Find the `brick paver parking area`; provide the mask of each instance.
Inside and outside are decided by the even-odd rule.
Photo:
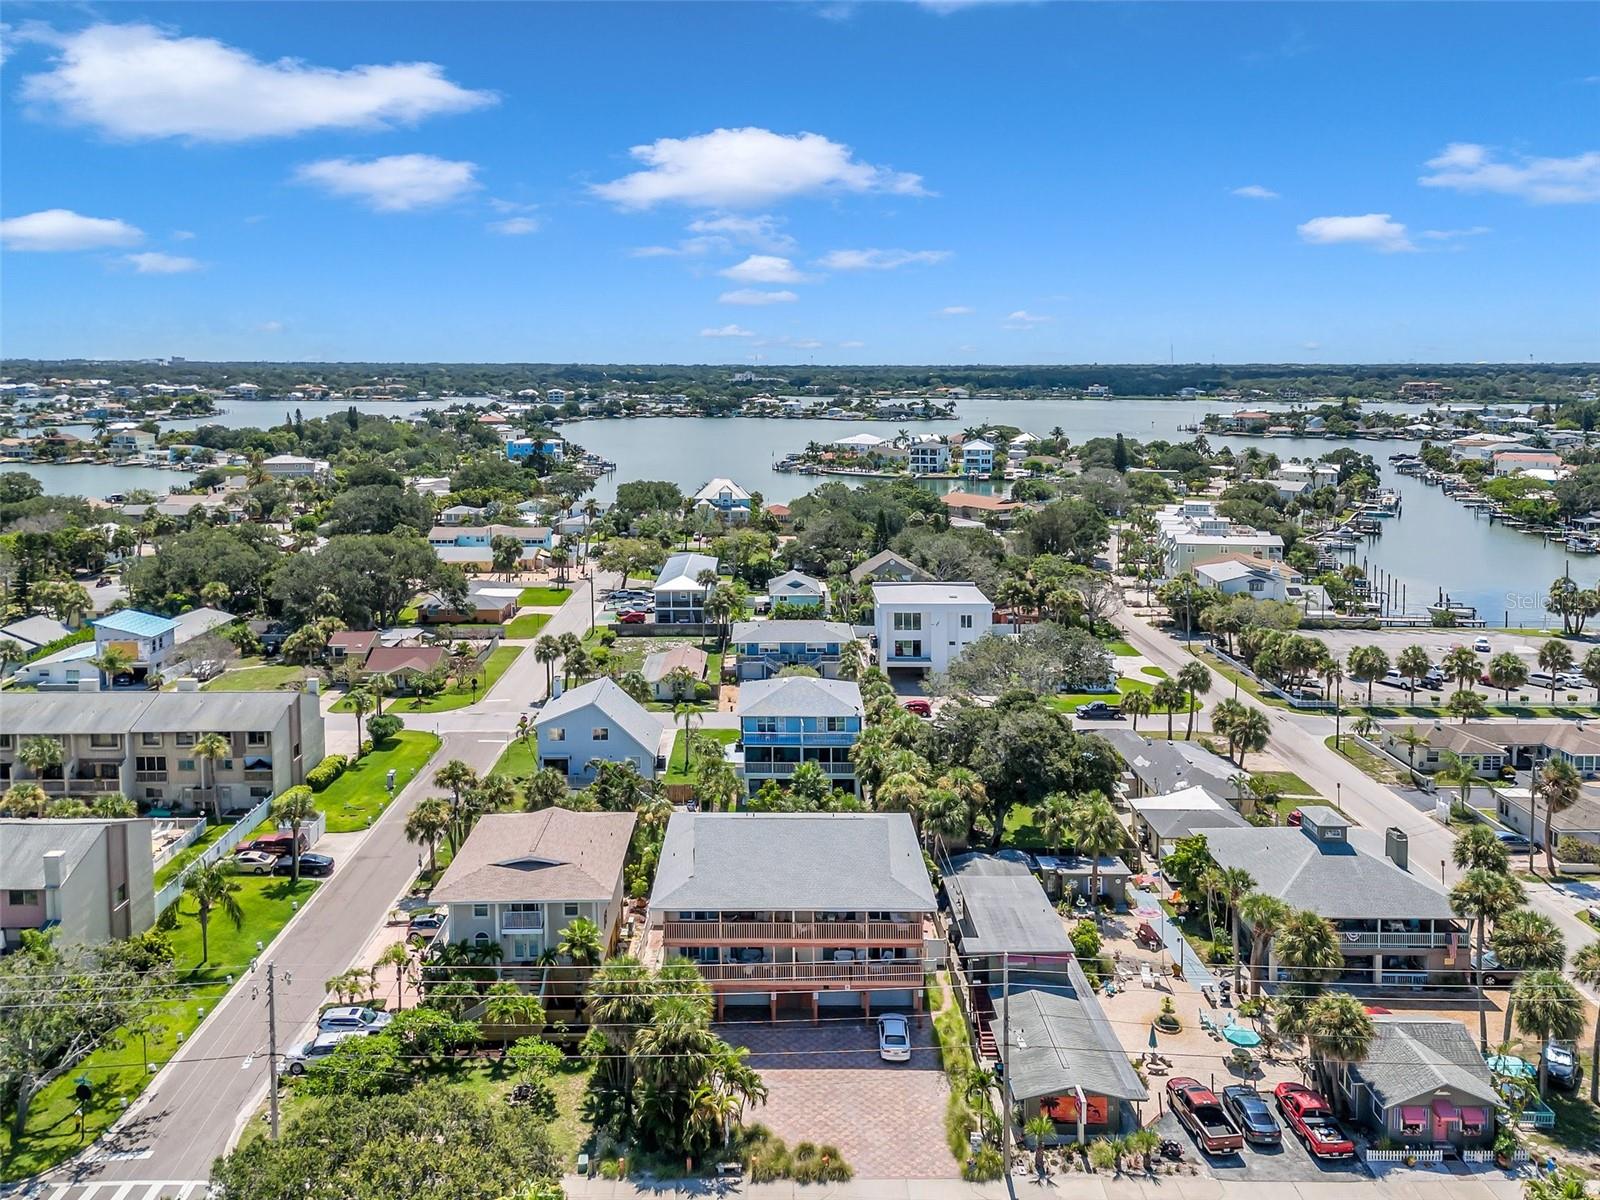
[[[910,1062],[888,1063],[878,1058],[876,1026],[859,1019],[824,1020],[816,1026],[807,1021],[764,1024],[733,1022],[718,1026],[718,1032],[731,1043],[750,1047],[750,1064],[759,1070],[769,1089],[768,1101],[750,1111],[747,1120],[764,1124],[791,1147],[802,1141],[836,1146],[858,1178],[953,1178],[959,1170],[943,1139],[944,1116],[948,1087],[934,1048],[931,1021],[913,1022],[914,1053]]]

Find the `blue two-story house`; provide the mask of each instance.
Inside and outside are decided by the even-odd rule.
[[[553,436],[539,438],[533,437],[507,438],[505,442],[505,451],[507,458],[513,461],[520,461],[531,457],[537,453],[554,462],[560,462],[564,459],[565,447],[564,439]]]
[[[839,622],[798,619],[736,622],[733,626],[731,639],[736,656],[739,681],[763,680],[775,676],[785,666],[810,666],[826,678],[833,679],[839,676],[844,647],[853,640],[853,632],[848,625]]]
[[[743,751],[742,771],[751,797],[770,779],[786,784],[801,762],[810,762],[821,768],[836,788],[856,792],[855,770],[849,754],[863,727],[864,709],[859,687],[852,681],[801,676],[788,676],[750,682],[740,688],[737,711]]]

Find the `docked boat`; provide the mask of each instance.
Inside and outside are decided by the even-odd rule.
[[[1589,554],[1600,552],[1600,541],[1595,535],[1582,533],[1569,533],[1564,542],[1565,547],[1569,552],[1581,554]]]

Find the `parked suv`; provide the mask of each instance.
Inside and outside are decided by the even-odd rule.
[[[331,1053],[340,1042],[349,1037],[365,1036],[367,1031],[356,1029],[322,1032],[288,1050],[284,1056],[284,1070],[290,1075],[300,1075]]]
[[[333,1032],[349,1030],[369,1032],[383,1028],[394,1018],[392,1013],[359,1006],[342,1006],[327,1009],[319,1019],[318,1026],[321,1032]]]

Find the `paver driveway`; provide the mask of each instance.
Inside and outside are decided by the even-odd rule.
[[[945,1143],[943,1115],[949,1090],[934,1047],[931,1021],[924,1017],[913,1023],[914,1054],[910,1062],[888,1063],[878,1058],[876,1025],[858,1019],[825,1019],[815,1026],[808,1020],[767,1024],[732,1022],[718,1026],[718,1032],[731,1043],[750,1047],[750,1064],[759,1070],[769,1089],[768,1102],[753,1109],[746,1119],[764,1124],[791,1147],[801,1141],[835,1145],[858,1178],[953,1178],[959,1170]]]

